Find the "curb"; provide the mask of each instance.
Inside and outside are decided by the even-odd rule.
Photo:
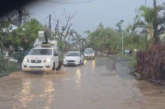
[[[140,74],[136,72],[135,72],[134,68],[129,67],[130,71],[128,72],[131,74],[135,77],[136,80],[142,80],[142,78]],[[116,57],[115,65],[116,73],[117,71],[117,65],[118,61],[121,61],[117,58]]]

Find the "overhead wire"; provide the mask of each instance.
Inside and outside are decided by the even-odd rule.
[[[95,2],[97,0],[89,0],[85,1],[71,2],[60,2],[48,0],[38,0],[41,1],[50,2],[54,3],[67,4],[78,4],[82,3]],[[47,16],[40,21],[41,22],[49,17],[49,15]],[[52,14],[54,11],[51,13]]]
[[[97,0],[89,0],[85,1],[73,2],[60,2],[48,0],[41,0],[39,1],[44,1],[49,2],[62,4],[78,4],[82,3],[95,2]]]
[[[49,18],[49,16],[51,13],[51,15],[56,11],[52,11],[52,12],[44,18],[38,22],[41,22],[48,18]]]
[[[46,19],[47,19],[49,15],[47,16],[38,22],[41,22]]]

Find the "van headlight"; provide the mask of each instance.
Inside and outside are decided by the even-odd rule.
[[[78,59],[77,57],[76,61],[80,61],[79,57]]]
[[[43,62],[44,63],[50,62],[52,60],[50,59],[44,59]]]
[[[25,62],[29,62],[29,59],[24,58],[26,59],[22,60]]]

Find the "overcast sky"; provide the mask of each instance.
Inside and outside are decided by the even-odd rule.
[[[135,9],[142,5],[145,5],[145,0],[95,0],[94,2],[90,2],[75,4],[76,3],[70,4],[63,4],[63,2],[67,1],[68,2],[75,2],[81,1],[79,2],[88,1],[93,1],[91,0],[61,0],[62,3],[58,3],[49,2],[41,1],[36,3],[30,4],[27,7],[31,14],[34,14],[30,17],[35,18],[36,18],[44,24],[48,24],[48,17],[47,17],[51,12],[53,16],[54,11],[56,12],[56,16],[59,18],[61,18],[63,10],[66,9],[66,12],[75,13],[76,13],[76,15],[72,20],[73,25],[72,28],[76,30],[79,33],[83,35],[85,35],[84,32],[86,30],[93,30],[100,22],[105,25],[108,26],[115,28],[115,24],[122,19],[123,21],[124,19],[124,26],[133,23],[133,18],[135,15]],[[146,0],[147,2],[147,6],[153,6],[153,0]],[[157,4],[161,4],[161,3],[165,2],[165,0],[157,0]],[[52,19],[52,31],[54,28],[54,22]],[[48,0],[51,1],[58,1],[56,0]]]

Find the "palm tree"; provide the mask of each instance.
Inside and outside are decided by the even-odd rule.
[[[75,31],[75,36],[72,37],[72,41],[75,42],[76,45],[79,50],[80,50],[80,44],[82,36],[76,32]]]
[[[85,45],[86,43],[87,45],[87,38],[81,38],[80,41],[81,49],[84,49]]]
[[[159,35],[163,34],[164,32],[165,17],[164,15],[162,16],[159,15],[160,12],[164,10],[163,6],[157,6],[157,12],[158,13],[154,14],[155,11],[154,8],[147,7],[143,6],[142,6],[138,9],[140,20],[136,23],[137,27],[142,29],[141,33],[143,33],[141,34],[145,33],[149,34],[150,38],[150,43],[154,42],[153,41],[153,37],[157,43],[158,41],[159,43]],[[159,29],[157,28],[160,27]]]
[[[139,20],[141,21],[137,22],[138,27],[143,29],[142,30],[141,32],[142,34],[145,33],[149,34],[150,38],[150,42],[152,42],[153,34],[153,21],[154,19],[153,10],[154,12],[153,8],[145,7],[146,6],[141,6],[139,9],[141,19],[145,19],[143,20]]]
[[[68,34],[68,40],[66,41],[67,43],[68,49],[70,49],[71,43],[70,42],[72,35],[73,37],[74,31],[75,30],[70,30]]]

